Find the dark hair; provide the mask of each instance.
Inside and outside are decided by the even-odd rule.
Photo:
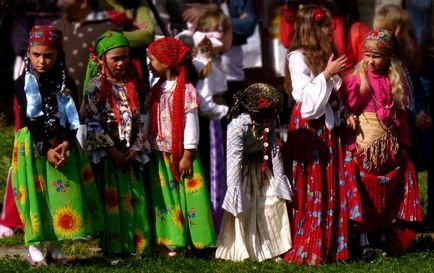
[[[196,85],[199,79],[199,74],[194,65],[193,65],[191,51],[187,52],[182,61],[181,64],[185,66],[187,70],[187,81],[193,84],[194,85]],[[179,74],[179,72],[177,68],[170,68],[171,72],[177,74]]]

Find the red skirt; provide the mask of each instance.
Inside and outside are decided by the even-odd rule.
[[[400,254],[409,246],[417,234],[412,228],[414,223],[422,222],[422,209],[420,203],[417,175],[412,162],[409,158],[404,158],[396,162],[395,166],[388,171],[380,175],[367,172],[360,163],[361,158],[357,156],[347,166],[347,170],[352,176],[356,176],[362,198],[362,202],[363,218],[362,222],[357,224],[358,229],[362,232],[370,234],[380,231],[386,231],[388,244],[391,250],[391,254]]]
[[[287,169],[296,189],[295,199],[292,204],[294,209],[293,220],[293,246],[286,254],[284,259],[293,263],[317,265],[327,261],[349,259],[349,230],[350,220],[361,221],[361,202],[355,177],[350,177],[343,166],[351,161],[345,161],[343,146],[341,142],[340,134],[337,129],[331,131],[327,129],[323,118],[315,120],[308,120],[301,118],[300,110],[301,104],[297,103],[294,107],[290,121],[286,151],[286,159]]]

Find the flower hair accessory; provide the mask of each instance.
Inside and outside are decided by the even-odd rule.
[[[270,102],[268,98],[264,97],[260,97],[257,101],[257,106],[261,109],[265,109],[269,107],[270,106]]]
[[[319,23],[323,21],[326,17],[326,13],[324,9],[320,7],[316,7],[318,8],[313,9],[312,15],[315,23]]]

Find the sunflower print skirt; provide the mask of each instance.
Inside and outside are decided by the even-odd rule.
[[[13,150],[12,165],[12,185],[17,208],[21,219],[24,224],[24,237],[26,245],[32,245],[47,241],[57,241],[92,235],[103,230],[104,226],[101,202],[100,202],[94,177],[90,166],[83,152],[75,147],[68,151],[64,166],[58,169],[49,164],[45,156],[40,156],[34,152],[34,145],[28,128],[24,127],[16,133]]]
[[[143,254],[149,249],[150,243],[150,228],[147,207],[145,187],[143,176],[143,168],[139,162],[134,161],[121,167],[116,167],[112,159],[108,156],[101,161],[97,168],[99,174],[97,178],[101,193],[101,197],[105,208],[104,212],[106,228],[101,237],[101,243],[104,253],[109,254],[124,254],[135,253],[139,255]]]
[[[209,194],[207,190],[204,171],[197,152],[194,155],[192,161],[192,175],[188,178],[181,176],[181,182],[175,182],[171,170],[171,155],[165,152],[155,151],[151,154],[150,171],[152,194],[152,201],[155,223],[156,243],[161,246],[165,246],[170,249],[184,248],[190,245],[198,249],[206,248],[215,246],[215,233],[211,214]]]

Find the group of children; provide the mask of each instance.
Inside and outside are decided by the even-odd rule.
[[[67,262],[58,241],[97,234],[104,254],[110,257],[135,253],[142,254],[152,247],[169,256],[175,256],[179,250],[187,248],[201,249],[216,247],[216,258],[236,261],[248,259],[260,261],[270,259],[313,265],[330,261],[350,258],[352,244],[358,246],[364,259],[372,259],[378,247],[392,255],[401,253],[416,236],[411,226],[422,218],[416,173],[406,151],[410,144],[406,117],[410,90],[402,63],[396,58],[393,34],[380,28],[370,32],[363,44],[364,57],[354,73],[342,80],[339,75],[346,67],[346,56],[334,57],[330,13],[320,6],[307,5],[297,13],[288,61],[294,104],[290,119],[287,142],[283,145],[276,133],[283,95],[269,84],[257,83],[235,93],[229,114],[226,138],[226,183],[216,187],[227,187],[221,206],[224,210],[222,221],[212,213],[206,171],[201,162],[199,146],[199,114],[205,104],[211,104],[195,86],[200,78],[189,47],[176,38],[166,37],[153,41],[147,49],[150,71],[157,80],[144,103],[138,100],[139,79],[129,62],[129,43],[122,33],[110,31],[104,33],[92,43],[83,94],[83,109],[87,130],[84,146],[77,144],[75,134],[80,122],[73,96],[77,91],[66,73],[62,48],[62,32],[51,26],[36,26],[31,30],[25,73],[16,82],[16,94],[20,108],[21,127],[15,137],[12,170],[13,189],[19,213],[24,225],[25,244],[29,246],[28,262],[37,266],[50,261],[61,264]],[[224,106],[216,116],[220,119],[229,112]],[[48,241],[47,256],[43,254],[42,243]],[[220,225],[217,241],[213,225]],[[206,76],[216,74],[201,71]],[[207,69],[219,69],[210,65]]]

